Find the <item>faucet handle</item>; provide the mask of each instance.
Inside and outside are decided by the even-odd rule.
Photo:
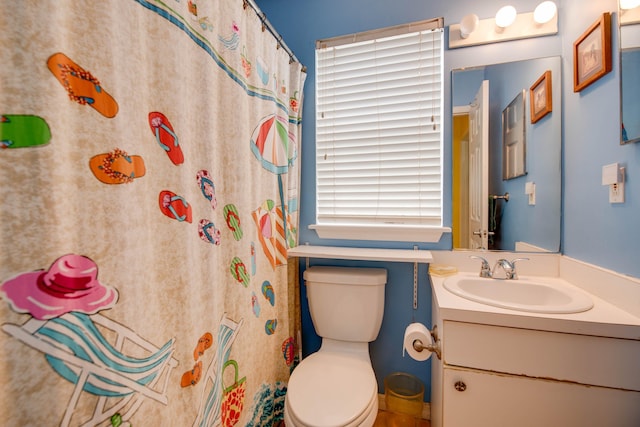
[[[527,261],[530,259],[528,258],[523,257],[521,258],[517,258],[511,261],[512,269],[512,279],[516,279],[518,278],[515,266],[516,262],[523,261]]]
[[[472,259],[477,259],[481,260],[482,264],[481,265],[480,277],[492,277],[491,271],[491,267],[486,259],[480,256],[472,255],[468,256]]]

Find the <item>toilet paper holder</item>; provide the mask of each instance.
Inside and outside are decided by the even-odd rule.
[[[419,339],[414,340],[412,344],[413,348],[418,352],[429,351],[436,354],[437,357],[440,361],[441,357],[440,341],[438,338],[437,329],[437,325],[434,325],[432,330],[429,331],[433,339],[433,344],[424,345],[424,343]]]

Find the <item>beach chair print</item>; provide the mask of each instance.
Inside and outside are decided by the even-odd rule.
[[[236,322],[223,315],[220,325],[216,341],[217,346],[214,358],[207,370],[201,381],[204,386],[202,392],[199,406],[198,415],[193,425],[200,427],[209,427],[219,424],[223,391],[222,378],[222,371],[225,364],[228,361],[232,345],[236,338],[239,329],[243,322],[243,320]]]
[[[89,315],[73,311],[47,321],[32,318],[22,325],[6,323],[1,327],[5,332],[33,348],[43,352],[47,361],[54,370],[65,379],[76,384],[60,425],[64,427],[70,425],[78,402],[84,392],[99,397],[94,412],[89,419],[80,421],[74,418],[72,425],[95,426],[108,420],[117,413],[125,420],[138,410],[145,398],[167,405],[166,392],[170,369],[177,367],[177,360],[172,357],[175,346],[174,339],[170,340],[160,348],[145,340],[126,327],[99,314]],[[147,355],[143,357],[133,357],[123,353],[123,348],[133,344]],[[116,336],[115,343],[110,343],[101,331],[105,329],[114,332]]]

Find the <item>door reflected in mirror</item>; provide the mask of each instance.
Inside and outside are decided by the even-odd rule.
[[[454,249],[473,249],[558,252],[560,248],[561,204],[561,134],[562,118],[561,57],[550,57],[515,62],[452,70],[452,95],[453,115],[452,122],[453,190],[452,221]],[[526,141],[525,173],[507,180],[503,178],[503,112],[518,94],[524,93],[524,130]],[[550,112],[539,119],[530,114],[530,88],[548,70],[553,80]]]

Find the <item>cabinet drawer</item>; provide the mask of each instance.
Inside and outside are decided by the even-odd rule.
[[[443,358],[445,364],[527,376],[576,382],[586,384],[640,391],[640,371],[637,366],[640,355],[640,341],[560,333],[450,321],[444,321],[442,334]]]
[[[443,386],[444,411],[442,415],[442,425],[449,427],[530,427],[553,426],[572,427],[597,426],[636,427],[640,421],[640,392],[619,390],[585,385],[478,371],[445,368]]]

